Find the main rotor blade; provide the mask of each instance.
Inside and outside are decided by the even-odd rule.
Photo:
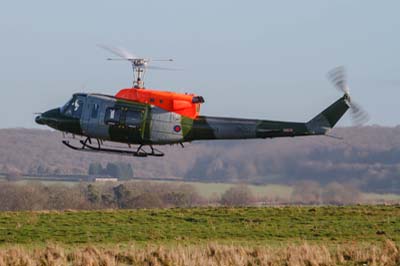
[[[183,69],[173,68],[161,67],[157,66],[147,65],[146,68],[147,69],[161,70],[176,71],[180,71]]]
[[[171,58],[169,59],[151,59],[151,61],[166,62],[172,62],[175,60]]]
[[[101,44],[97,45],[101,48],[102,48],[126,60],[131,60],[139,58],[136,55],[132,54],[123,48],[119,47],[112,47],[104,45],[99,45]]]

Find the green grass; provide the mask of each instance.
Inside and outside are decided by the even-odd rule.
[[[307,241],[311,242],[340,243],[355,241],[360,242],[378,242],[388,238],[400,243],[400,206],[354,206],[350,207],[301,207],[229,208],[203,208],[181,209],[101,211],[32,212],[0,212],[0,244],[40,244],[51,242],[66,244],[85,244],[89,243],[104,244],[136,242],[140,244],[157,243],[194,243],[214,241],[224,243],[281,243]]]

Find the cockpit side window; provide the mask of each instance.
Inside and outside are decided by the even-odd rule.
[[[72,99],[69,104],[65,109],[63,113],[65,116],[72,117],[73,111],[75,109],[74,107],[74,103]]]
[[[82,98],[80,97],[74,97],[64,105],[61,109],[61,113],[65,115],[66,116],[76,118],[80,118],[82,113],[84,102]]]
[[[99,109],[99,104],[95,103],[96,104],[93,104],[92,108],[91,117],[92,119],[96,119],[98,115]]]
[[[60,112],[64,114],[72,102],[73,99],[71,98],[69,101],[60,108]]]
[[[72,105],[73,107],[72,116],[75,118],[80,118],[82,113],[83,107],[83,100],[79,98],[77,98],[73,101]]]

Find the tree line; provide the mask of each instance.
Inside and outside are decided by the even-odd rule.
[[[360,192],[354,187],[333,183],[323,187],[312,181],[301,182],[295,186],[290,199],[280,199],[272,198],[267,195],[256,195],[252,189],[246,185],[234,185],[219,195],[213,195],[209,197],[203,197],[193,185],[182,183],[134,182],[81,183],[74,185],[48,185],[38,182],[19,183],[2,181],[0,185],[0,211],[35,210],[62,210],[73,209],[80,210],[103,209],[120,209],[190,207],[203,206],[240,206],[296,204],[318,205],[322,204],[341,205],[361,203],[365,202]]]

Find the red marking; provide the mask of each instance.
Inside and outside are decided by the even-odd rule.
[[[139,102],[142,103],[154,105],[168,111],[174,112],[183,116],[188,117],[194,119],[199,115],[201,103],[197,102],[193,104],[193,98],[197,96],[194,94],[187,94],[171,92],[154,90],[149,89],[131,88],[127,88],[119,91],[115,96],[116,98]]]
[[[177,125],[175,126],[174,127],[174,131],[176,132],[180,132],[181,130],[181,126]]]

